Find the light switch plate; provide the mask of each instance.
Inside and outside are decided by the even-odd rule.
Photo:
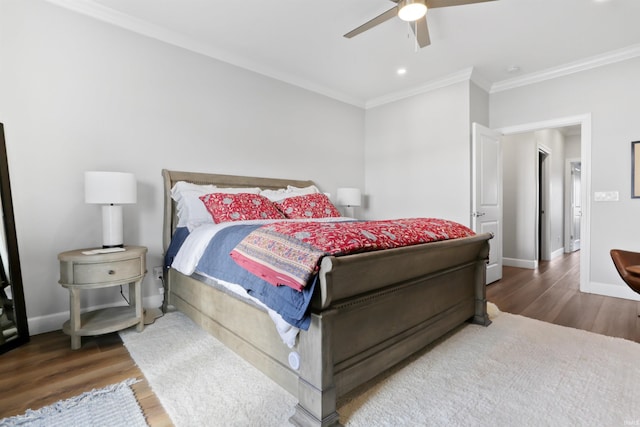
[[[619,195],[618,191],[607,191],[603,192],[595,192],[594,195],[594,201],[618,201],[619,199]]]

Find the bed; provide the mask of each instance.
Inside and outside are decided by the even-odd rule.
[[[489,250],[490,234],[478,234],[473,236],[406,247],[341,256],[325,256],[321,261],[317,284],[311,298],[308,330],[300,330],[295,346],[291,348],[283,343],[268,313],[261,307],[171,268],[165,267],[165,294],[164,311],[169,304],[182,312],[297,398],[298,402],[290,419],[291,424],[303,426],[325,426],[340,425],[337,404],[339,398],[410,356],[465,322],[486,325],[490,324],[486,308],[485,273]],[[167,251],[177,224],[176,204],[171,197],[171,188],[180,181],[202,185],[211,184],[223,187],[258,187],[264,189],[277,189],[289,186],[302,187],[313,185],[313,181],[265,178],[163,170],[164,201],[163,249]]]

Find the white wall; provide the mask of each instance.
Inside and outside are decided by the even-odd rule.
[[[630,143],[640,136],[640,105],[637,101],[640,95],[640,59],[636,58],[527,86],[491,94],[491,127],[498,128],[533,123],[591,113],[591,191],[619,191],[620,198],[619,202],[593,202],[589,193],[590,224],[589,275],[586,279],[591,289],[598,292],[636,298],[635,294],[628,290],[615,271],[609,255],[609,250],[618,247],[640,252],[640,199],[630,199]],[[583,175],[583,188],[587,184]]]
[[[366,115],[366,136],[365,159],[366,193],[368,197],[368,208],[365,213],[366,217],[372,219],[407,217],[413,216],[446,218],[469,225],[470,215],[470,83],[466,81],[367,110]]]
[[[564,137],[565,143],[565,156],[568,158],[581,158],[581,146],[580,148],[581,140],[581,135],[568,135]]]
[[[503,251],[504,265],[525,268],[534,268],[536,264],[536,227],[537,195],[535,190],[537,185],[537,151],[535,134],[530,132],[521,134],[507,135],[502,138],[503,165]]]
[[[490,98],[487,92],[472,81],[470,83],[470,123],[478,123],[488,128],[490,121],[489,115],[490,111],[489,107],[490,103]]]
[[[56,283],[59,277],[57,254],[64,250],[101,245],[100,208],[83,202],[83,172],[90,169],[135,172],[138,182],[138,204],[125,207],[125,242],[149,247],[148,268],[161,264],[162,218],[162,168],[258,176],[312,179],[324,190],[335,194],[336,187],[347,185],[364,188],[364,111],[341,102],[120,29],[39,0],[0,1],[0,122],[4,122],[26,303],[32,333],[59,328],[68,315],[68,292]],[[87,293],[83,298],[84,307],[122,302],[114,288]],[[148,275],[142,289],[147,299],[159,300],[158,285]]]

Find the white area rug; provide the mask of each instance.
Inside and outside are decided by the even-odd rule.
[[[28,409],[24,414],[0,420],[0,426],[5,427],[11,426],[48,427],[112,427],[116,426],[139,427],[146,427],[147,423],[130,386],[135,383],[136,379],[131,379],[100,389],[95,389],[72,398],[35,410]]]
[[[640,364],[640,344],[550,324],[501,312],[489,327],[465,325],[384,378],[374,381],[339,408],[341,422],[347,426],[608,426],[640,425]],[[123,341],[176,426],[286,426],[297,400],[193,323],[184,314],[168,313],[140,333],[129,331],[121,333]]]

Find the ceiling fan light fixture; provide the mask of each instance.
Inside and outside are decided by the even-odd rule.
[[[402,0],[398,2],[398,17],[403,20],[409,22],[413,22],[418,20],[425,16],[427,11],[427,7],[424,0]]]

